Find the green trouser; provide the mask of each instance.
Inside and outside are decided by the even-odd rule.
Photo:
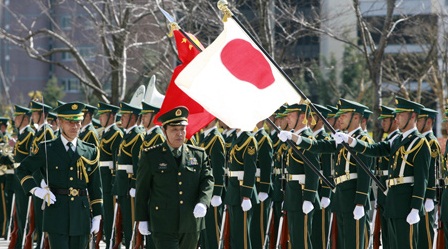
[[[72,236],[60,234],[56,234],[50,233],[48,236],[51,249],[80,249],[87,248],[88,235],[76,236]]]
[[[278,232],[279,226],[279,222],[282,215],[282,201],[274,201],[273,206],[273,214],[274,224],[273,229],[274,230],[270,231],[270,239],[269,244],[273,244],[275,245],[277,241]]]
[[[388,229],[389,245],[391,249],[414,248],[418,248],[417,246],[418,236],[418,232],[419,228],[417,223],[413,225],[408,225],[410,224],[406,222],[406,218],[390,218],[388,221]]]
[[[230,234],[230,248],[252,249],[251,243],[250,234],[250,226],[253,214],[251,209],[244,213],[240,205],[228,205],[229,212]]]
[[[128,196],[118,196],[118,202],[120,206],[121,211],[122,223],[123,238],[125,243],[125,248],[130,248],[130,242],[132,238],[132,232],[133,228],[132,219],[131,198]]]
[[[40,248],[41,241],[43,236],[43,213],[42,206],[43,200],[37,197],[33,196],[34,216],[35,228],[34,233],[36,237],[36,248]]]
[[[310,231],[312,231],[312,222],[313,218],[314,210],[309,213],[305,214],[301,211],[288,211],[287,215],[288,227],[289,234],[290,238],[291,248],[294,249],[309,248],[313,248],[311,241],[311,235]]]
[[[435,232],[434,233],[435,221],[435,209],[430,212],[425,212],[425,216],[421,217],[421,219],[419,222],[418,245],[418,248],[433,248]]]
[[[155,244],[155,248],[160,249],[195,249],[197,248],[200,232],[184,233],[157,233],[157,232],[152,234]]]
[[[328,206],[327,208],[323,208],[320,210],[316,210],[314,211],[312,228],[311,238],[312,244],[314,249],[325,249],[327,248],[329,232],[330,225],[331,211],[331,210]]]
[[[155,246],[154,240],[152,235],[147,235],[149,236],[144,236],[145,238],[145,244],[146,242],[145,247],[147,249],[153,249],[157,248]]]
[[[0,237],[2,237],[6,236],[7,230],[6,231],[7,217],[7,205],[5,193],[5,181],[6,177],[7,176],[3,175],[1,176],[0,177]]]
[[[106,240],[106,248],[110,248],[110,244],[114,244],[113,236],[111,241],[111,239],[114,214],[114,198],[111,191],[112,187],[112,177],[111,170],[107,167],[100,167],[103,196],[103,212],[102,216],[103,228],[103,234]]]
[[[338,233],[337,231],[338,248],[351,249],[361,249],[366,247],[366,239],[367,235],[366,222],[366,216],[363,216],[360,220],[355,220],[352,212],[348,212],[344,213],[337,213],[337,225]]]
[[[253,248],[262,248],[264,241],[265,237],[268,218],[269,213],[269,209],[271,201],[271,198],[267,198],[265,201],[255,205],[252,207],[253,213],[251,224],[250,233],[251,243]]]
[[[15,197],[15,203],[14,205],[16,209],[17,225],[18,230],[16,243],[14,248],[19,249],[23,248],[22,247],[22,238],[23,238],[28,208],[28,204],[31,197],[26,195],[17,177],[15,177],[13,185]]]
[[[384,209],[383,207],[379,205],[379,208],[381,217],[381,235],[382,249],[387,249],[391,248],[389,247],[388,230],[388,218],[385,217],[384,213]]]
[[[445,245],[445,249],[448,249],[448,242],[447,244],[448,240],[448,222],[443,222],[443,227],[444,237]]]
[[[218,245],[219,241],[221,223],[223,208],[224,205],[220,205],[219,207],[210,207],[207,212],[205,217],[205,221],[206,229],[202,230],[200,237],[200,242],[201,248],[208,249],[218,249]]]

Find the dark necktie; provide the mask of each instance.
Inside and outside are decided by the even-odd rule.
[[[68,148],[67,152],[71,160],[72,156],[73,158],[74,152],[74,151],[72,147],[73,146],[72,142],[68,142],[67,144]]]

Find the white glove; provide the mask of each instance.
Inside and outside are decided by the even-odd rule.
[[[322,197],[321,200],[321,204],[322,208],[326,208],[330,205],[330,201],[331,202],[329,198],[325,197]]]
[[[418,223],[420,221],[419,210],[413,208],[408,215],[406,219],[407,222],[411,225]]]
[[[263,202],[269,197],[267,193],[265,192],[259,192],[258,195],[258,199],[262,202]]]
[[[247,199],[244,199],[241,204],[242,209],[244,212],[249,211],[252,207],[251,200]]]
[[[138,229],[140,233],[140,234],[145,235],[150,235],[151,233],[148,228],[148,222],[146,221],[140,221],[139,220]]]
[[[307,214],[313,210],[314,208],[313,204],[309,201],[305,201],[307,200],[303,201],[302,208],[303,213],[306,214]]]
[[[434,201],[432,199],[428,199],[428,197],[425,201],[424,207],[425,205],[425,211],[428,212],[432,212],[430,211],[434,210]]]
[[[201,203],[197,203],[194,209],[193,213],[195,218],[201,218],[205,216],[207,211],[207,209],[205,205],[206,204]]]
[[[99,231],[100,227],[101,215],[97,215],[92,218],[91,228],[90,233],[97,234]]]
[[[222,204],[222,200],[220,196],[214,195],[211,200],[211,204],[213,207],[217,207],[221,205]]]
[[[47,188],[43,189],[45,188],[36,187],[33,192],[33,193],[35,196],[40,198],[44,200],[44,204],[46,202],[50,204],[50,205],[55,203],[56,202],[56,198],[54,194]]]
[[[345,133],[341,132],[337,132],[333,134],[332,135],[333,139],[335,140],[336,144],[341,144],[343,142],[347,143],[349,138],[349,135]]]
[[[353,212],[354,218],[355,220],[359,220],[360,219],[365,215],[364,206],[359,206],[357,205],[354,210]]]
[[[282,130],[278,135],[279,139],[283,142],[286,142],[284,141],[288,140],[292,139],[292,132],[288,131],[286,131]]]
[[[131,188],[129,191],[129,195],[132,197],[135,197],[136,189],[135,188]]]

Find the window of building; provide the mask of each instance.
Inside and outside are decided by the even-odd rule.
[[[78,50],[81,56],[86,60],[90,60],[94,59],[95,53],[95,48],[93,47],[79,47]]]
[[[71,16],[62,16],[61,18],[60,25],[61,29],[66,30],[70,30],[72,26],[72,20]]]
[[[79,81],[79,79],[75,78],[66,78],[68,79],[63,79],[62,78],[61,83],[65,92],[73,93],[77,93],[81,92],[81,85]]]

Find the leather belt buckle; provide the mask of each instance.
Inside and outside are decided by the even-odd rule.
[[[78,196],[79,195],[79,191],[76,189],[70,188],[69,191],[69,195],[72,196]]]

